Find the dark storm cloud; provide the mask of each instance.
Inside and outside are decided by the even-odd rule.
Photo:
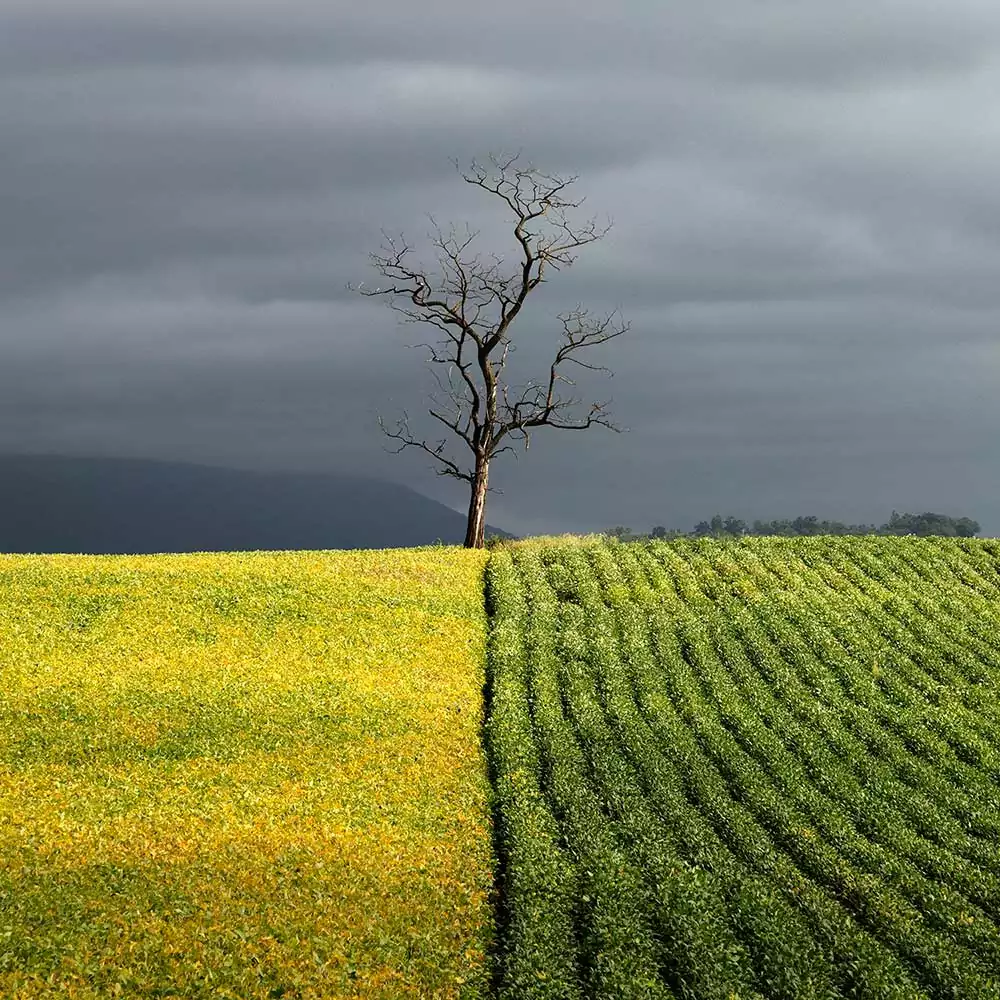
[[[1000,119],[1000,8],[988,2],[711,3],[606,5],[508,3],[502,6],[179,1],[154,10],[126,2],[9,0],[0,9],[0,449],[181,457],[255,467],[345,468],[399,478],[460,504],[416,459],[390,459],[375,429],[375,412],[419,411],[422,387],[413,327],[397,328],[393,312],[346,292],[347,281],[377,280],[366,263],[384,227],[426,250],[427,214],[480,228],[482,249],[511,253],[509,226],[490,200],[461,182],[448,160],[520,148],[544,169],[579,174],[584,215],[613,216],[613,232],[540,290],[524,318],[516,370],[525,377],[544,362],[556,311],[583,302],[599,312],[621,307],[633,331],[604,355],[616,377],[580,389],[613,397],[628,434],[537,436],[527,455],[498,469],[492,521],[518,530],[688,524],[719,509],[752,518],[808,513],[862,520],[883,519],[891,506],[965,512],[1000,532],[997,448],[1000,296]]]

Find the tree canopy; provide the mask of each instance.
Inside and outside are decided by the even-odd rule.
[[[973,537],[979,534],[981,528],[978,522],[968,517],[954,517],[936,512],[902,513],[893,510],[888,521],[882,524],[850,524],[833,520],[822,520],[813,515],[767,521],[755,520],[751,524],[733,516],[722,517],[720,513],[697,523],[691,531],[668,530],[661,525],[655,526],[647,537],[656,538],[685,537],[730,537],[771,535],[788,536],[833,535],[909,535],[959,537]],[[623,540],[643,536],[635,535],[630,529],[619,526],[610,530],[608,534]]]

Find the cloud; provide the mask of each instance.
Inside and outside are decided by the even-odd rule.
[[[747,517],[804,513],[876,521],[896,507],[946,506],[1000,532],[1000,472],[987,460],[1000,411],[996,400],[1000,196],[995,192],[1000,130],[991,111],[1000,81],[1000,8],[981,0],[942,5],[923,0],[632,5],[626,11],[559,2],[479,7],[456,3],[354,5],[180,0],[157,10],[109,0],[7,0],[0,12],[0,358],[0,447],[189,458],[265,468],[345,468],[399,478],[461,506],[462,498],[412,459],[386,455],[374,415],[419,410],[427,384],[412,328],[398,327],[393,313],[347,291],[347,282],[374,279],[367,258],[385,230],[404,233],[426,260],[429,218],[472,224],[482,251],[515,252],[504,211],[461,180],[450,161],[520,148],[542,168],[579,176],[581,215],[612,216],[613,232],[535,294],[520,323],[517,377],[545,369],[559,310],[582,303],[602,312],[621,307],[633,330],[605,356],[617,373],[609,385],[586,381],[580,391],[612,395],[628,435],[538,435],[526,457],[497,467],[494,522],[518,528],[684,525],[719,509]]]

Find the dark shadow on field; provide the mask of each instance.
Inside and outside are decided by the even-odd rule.
[[[484,567],[484,600],[487,619],[487,635],[484,685],[483,690],[483,720],[481,737],[486,763],[490,791],[491,837],[494,862],[494,876],[490,902],[494,918],[494,927],[487,951],[487,959],[490,996],[498,996],[501,988],[504,959],[503,952],[510,916],[505,889],[508,876],[508,859],[503,848],[501,825],[502,820],[498,790],[494,750],[490,736],[489,722],[492,715],[494,686],[493,651],[494,632],[492,626],[495,609],[489,574]]]

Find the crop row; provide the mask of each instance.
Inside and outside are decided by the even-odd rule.
[[[990,542],[884,538],[753,539],[524,547],[495,551],[486,573],[493,624],[490,642],[491,701],[486,733],[497,781],[504,906],[500,978],[503,997],[878,998],[1000,998],[1000,701],[1000,551]]]

